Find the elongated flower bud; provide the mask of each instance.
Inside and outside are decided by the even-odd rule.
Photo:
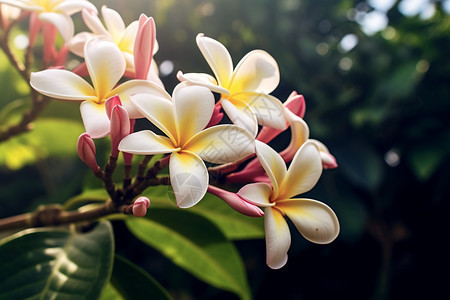
[[[121,140],[130,133],[130,123],[128,114],[125,108],[120,105],[116,105],[112,110],[111,115],[110,125],[111,147],[111,157],[117,157],[119,153],[118,146]]]
[[[132,208],[132,212],[134,216],[139,217],[144,217],[150,204],[150,200],[146,197],[142,196],[138,198],[137,198],[134,203]]]
[[[140,15],[139,22],[139,27],[136,36],[134,47],[134,59],[136,78],[139,79],[147,79],[151,64],[153,56],[153,52],[156,39],[156,28],[155,23],[152,17],[150,18],[143,14]]]
[[[84,133],[79,136],[77,144],[77,152],[80,158],[86,165],[90,167],[93,172],[95,173],[101,168],[97,165],[95,154],[96,156],[96,150],[94,142],[88,133]]]
[[[208,192],[217,196],[223,200],[234,209],[239,212],[245,215],[252,217],[260,217],[264,215],[264,212],[260,208],[255,205],[249,203],[235,193],[230,192],[210,185],[208,188]]]

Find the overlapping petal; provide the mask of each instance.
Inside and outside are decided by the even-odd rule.
[[[188,208],[193,206],[199,202],[205,195],[208,187],[209,178],[207,169],[200,157],[193,153],[185,151],[171,153],[169,167],[171,185],[173,189],[178,207],[183,208]]]
[[[173,93],[172,100],[174,112],[175,122],[177,124],[180,135],[179,139],[180,145],[184,145],[189,139],[206,127],[206,126],[211,118],[215,104],[214,97],[210,90],[204,87],[198,86],[191,86],[187,87],[182,83],[175,88]],[[194,113],[186,113],[189,111],[196,112]]]
[[[204,160],[210,162],[219,164],[232,162],[248,156],[255,152],[254,139],[243,129],[234,125],[224,125],[226,124],[210,127],[200,132],[196,135],[183,146],[183,148],[200,156]]]
[[[114,87],[125,72],[126,64],[120,49],[113,43],[106,40],[98,39],[93,39],[88,41],[85,47],[85,61],[96,92],[99,99],[104,99]]]
[[[31,73],[30,85],[39,92],[50,97],[65,100],[93,100],[97,99],[95,91],[89,83],[77,75],[67,70],[53,69],[45,70]]]
[[[231,57],[227,49],[219,42],[211,38],[207,37],[200,33],[196,36],[196,41],[199,48],[215,75],[220,86],[224,87],[228,87],[231,78],[233,73],[233,65]]]
[[[94,139],[100,138],[105,136],[109,133],[110,129],[110,122],[108,117],[106,113],[105,105],[89,101],[83,101],[80,106],[80,110],[83,122],[85,128],[87,133]]]
[[[272,192],[272,188],[269,184],[261,182],[257,182],[255,183],[247,184],[239,190],[237,194],[243,198],[247,201],[255,205],[263,207],[273,206],[275,204],[270,202],[270,196]]]
[[[256,149],[256,153],[258,158],[260,162],[270,179],[273,188],[273,192],[270,200],[276,199],[281,191],[281,184],[284,180],[286,176],[287,172],[285,163],[278,153],[269,146],[262,142],[255,140]]]
[[[285,114],[290,125],[291,131],[291,139],[290,143],[280,154],[286,162],[291,161],[294,156],[297,152],[300,147],[308,140],[309,134],[309,128],[306,122],[301,118],[290,111],[286,109]]]
[[[156,134],[149,130],[145,130],[136,132],[129,135],[122,139],[118,146],[119,150],[124,152],[143,155],[150,155],[157,154],[170,153],[179,150],[178,148],[175,148],[171,140],[165,137]]]
[[[308,199],[289,199],[291,200],[277,201],[277,207],[279,208],[288,216],[302,235],[309,241],[320,244],[326,244],[331,242],[339,235],[340,227],[337,217],[331,208],[319,201]]]
[[[108,8],[104,5],[101,9],[103,18],[107,29],[113,38],[114,41],[117,41],[116,36],[120,38],[122,34],[126,27],[122,18],[118,12],[112,9]]]
[[[83,9],[89,10],[90,11],[97,12],[97,10],[95,6],[90,2],[86,0],[64,0],[55,6],[54,11],[62,11],[68,15],[71,15]]]
[[[230,93],[228,90],[218,85],[216,79],[212,76],[208,74],[202,73],[189,73],[183,74],[180,70],[177,74],[177,77],[180,82],[186,82],[197,85],[203,86],[211,90],[211,91],[226,95],[229,95]]]
[[[292,197],[306,192],[313,188],[321,176],[322,170],[322,164],[319,152],[316,146],[311,143],[305,143],[298,151],[295,155],[287,172],[282,182],[280,182],[280,193],[278,196],[279,199],[288,199]]]
[[[288,258],[287,253],[291,243],[291,238],[289,229],[288,225],[283,216],[281,212],[275,208],[269,207],[265,209],[265,227],[266,253],[266,262],[269,267],[273,269],[278,269],[282,267],[286,264]]]
[[[254,137],[257,135],[258,125],[256,117],[252,109],[249,105],[242,101],[233,99],[232,102],[228,99],[222,98],[221,103],[222,107],[228,116],[234,124],[245,129]]]
[[[64,41],[68,41],[73,37],[74,33],[74,25],[72,20],[70,16],[68,15],[55,12],[43,12],[39,14],[39,19],[50,23],[54,25],[60,33]]]
[[[137,94],[131,97],[132,102],[141,113],[156,126],[166,134],[173,142],[178,144],[178,136],[177,127],[174,120],[173,111],[173,107],[172,102],[165,97],[157,96],[151,96],[147,94]]]
[[[269,94],[279,85],[280,75],[277,63],[267,52],[260,50],[254,50],[245,55],[238,64],[235,69],[230,84],[228,88],[232,94],[244,91],[249,91]]]
[[[84,22],[89,29],[96,35],[103,35],[108,36],[109,34],[107,30],[104,27],[98,16],[96,11],[94,11],[84,10],[86,9],[82,10],[82,17]]]

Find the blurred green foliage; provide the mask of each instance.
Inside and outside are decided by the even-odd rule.
[[[258,48],[269,52],[278,62],[282,80],[274,95],[284,100],[294,89],[305,96],[307,107],[305,118],[310,127],[312,137],[325,143],[338,161],[339,169],[326,171],[318,185],[308,196],[324,201],[336,211],[341,223],[341,236],[333,243],[326,246],[312,245],[302,239],[292,226],[293,237],[288,264],[280,271],[271,271],[264,264],[264,244],[262,240],[236,242],[243,257],[253,295],[257,299],[326,299],[332,297],[351,299],[378,299],[435,298],[445,291],[446,282],[444,274],[450,266],[448,245],[443,244],[445,214],[449,210],[450,92],[449,86],[450,62],[447,54],[450,50],[450,17],[442,8],[442,2],[433,2],[437,10],[432,17],[404,16],[398,10],[399,0],[387,11],[388,27],[372,35],[364,34],[354,15],[364,16],[374,10],[366,2],[351,0],[334,1],[270,0],[176,0],[132,1],[101,0],[92,2],[98,7],[104,4],[120,12],[127,24],[144,13],[155,18],[160,49],[154,58],[158,64],[173,65],[173,71],[161,75],[169,93],[177,83],[176,71],[211,73],[195,43],[195,36],[201,32],[222,42],[229,49],[235,65],[248,51]],[[55,103],[46,110],[43,119],[35,123],[35,130],[0,145],[1,193],[0,216],[8,216],[50,201],[62,202],[83,190],[87,182],[82,180],[87,171],[76,156],[75,148],[76,138],[83,130],[79,120],[77,104]],[[184,299],[229,299],[232,295],[205,285],[175,266],[160,254],[136,239],[127,236],[128,231],[123,224],[115,224],[117,251],[148,271],[173,294]],[[25,90],[17,75],[7,67],[4,57],[0,56],[1,122],[14,120],[13,113],[26,107]],[[350,34],[358,40],[352,49],[346,50],[342,43],[343,38]],[[276,140],[273,147],[281,149],[289,142],[287,133]],[[107,147],[100,146],[99,155],[107,154]]]

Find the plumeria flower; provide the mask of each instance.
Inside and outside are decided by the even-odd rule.
[[[208,171],[203,160],[213,163],[221,164],[238,160],[254,153],[254,139],[243,129],[234,125],[218,125],[204,129],[210,120],[214,109],[214,97],[209,89],[199,86],[187,86],[180,83],[173,92],[172,100],[161,97],[154,97],[142,94],[132,96],[132,101],[140,112],[164,133],[167,137],[158,135],[149,130],[140,131],[127,136],[119,143],[119,151],[143,155],[170,153],[169,168],[170,180],[178,206],[184,208],[191,207],[200,201],[207,191],[209,179]]]
[[[94,39],[89,41],[85,47],[85,59],[87,67],[93,86],[79,76],[67,70],[55,69],[50,69],[34,73],[32,73],[30,83],[32,87],[41,93],[50,97],[63,100],[78,101],[82,101],[80,108],[81,114],[86,131],[92,138],[100,138],[107,135],[110,130],[110,122],[105,107],[106,100],[115,95],[119,96],[122,102],[123,107],[127,110],[128,114],[131,119],[144,117],[135,107],[131,102],[129,98],[131,94],[142,93],[154,94],[160,97],[170,97],[165,91],[155,84],[144,80],[131,80],[117,86],[116,85],[125,71],[125,63],[122,53],[114,43],[103,40]]]
[[[148,54],[153,66],[151,69],[152,81],[156,82],[162,86],[157,73],[156,63],[152,59],[153,54],[158,51],[158,45],[155,38],[150,34],[154,34],[154,24],[144,24],[148,18],[144,15],[141,16],[139,21],[134,21],[127,26],[118,12],[112,9],[108,8],[104,5],[101,9],[103,19],[106,26],[103,25],[96,12],[87,10],[82,10],[82,16],[86,26],[93,32],[81,32],[74,36],[68,43],[69,49],[78,56],[84,57],[84,46],[91,38],[100,37],[106,39],[116,44],[122,52],[126,62],[126,72],[135,73],[135,60],[134,55],[136,38],[139,32],[146,31],[141,28],[153,27],[149,32],[150,36],[139,36],[140,39],[148,38],[152,39],[151,53]],[[148,79],[146,78],[138,78],[141,79]]]
[[[274,269],[282,268],[287,261],[287,252],[290,246],[291,240],[288,224],[284,218],[287,215],[301,234],[309,241],[320,244],[331,243],[338,235],[340,228],[338,220],[332,209],[323,203],[315,200],[302,198],[292,198],[295,196],[306,192],[313,188],[322,173],[322,165],[319,151],[313,143],[308,142],[303,145],[295,155],[288,170],[280,155],[269,146],[256,140],[256,152],[270,180],[270,184],[263,182],[259,182],[246,185],[239,190],[238,195],[251,203],[265,208],[265,222],[267,265]]]
[[[1,3],[17,7],[25,11],[30,11],[38,14],[40,20],[48,22],[54,25],[58,30],[65,41],[67,41],[73,37],[74,31],[74,25],[70,16],[75,13],[83,9],[96,12],[96,7],[91,3],[86,0],[0,0]]]
[[[276,98],[269,95],[278,85],[280,77],[277,63],[267,52],[260,50],[255,50],[250,52],[242,58],[234,70],[232,60],[230,55],[226,48],[219,42],[200,33],[196,39],[199,48],[215,75],[215,78],[207,74],[199,73],[189,73],[185,74],[178,72],[177,76],[180,81],[184,81],[194,84],[202,85],[211,89],[211,90],[221,94],[221,104],[226,113],[235,124],[246,129],[255,137],[258,129],[258,124],[283,129],[286,123],[281,102]]]

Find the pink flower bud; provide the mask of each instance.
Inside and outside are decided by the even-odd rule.
[[[217,196],[223,200],[234,209],[239,212],[245,215],[252,217],[260,217],[264,215],[264,212],[260,208],[255,205],[251,204],[245,200],[235,193],[230,192],[210,185],[208,188],[208,192],[212,194]]]
[[[122,103],[118,94],[107,99],[105,103],[105,107],[108,118],[111,119],[111,115],[113,108],[117,105],[122,105]]]
[[[206,127],[207,128],[217,125],[222,119],[224,115],[221,111],[222,106],[221,106],[220,102],[215,105],[212,116],[209,122]]]
[[[137,198],[133,204],[132,211],[133,215],[137,217],[144,217],[150,204],[150,200],[146,197],[142,196],[138,198]]]
[[[71,71],[76,74],[80,76],[81,77],[85,77],[89,76],[88,70],[85,62],[83,62],[77,66],[73,69]]]
[[[133,154],[124,152],[122,152],[124,160],[124,165],[126,166],[130,166],[132,163]],[[130,134],[134,132],[134,127],[136,122],[135,119],[130,119]]]
[[[324,169],[333,169],[338,167],[337,161],[336,161],[335,157],[331,154],[330,153],[327,147],[321,142],[317,140],[313,139],[310,139],[307,141],[311,142],[318,148],[320,156],[322,160],[322,164]]]
[[[39,21],[38,14],[34,12],[30,14],[29,33],[29,43],[30,47],[33,47],[36,39],[36,37],[42,25],[42,21],[40,19]]]
[[[44,62],[48,64],[52,64],[56,59],[57,55],[57,52],[55,46],[55,42],[57,33],[57,29],[56,28],[53,24],[45,22],[43,22],[42,27],[43,37],[44,41],[43,50],[43,58]]]
[[[154,47],[156,39],[156,27],[153,18],[149,18],[145,15],[141,14],[139,21],[139,25],[135,40],[134,49],[135,78],[140,79],[147,79],[148,74],[152,60],[153,56]]]
[[[110,131],[111,141],[111,157],[117,157],[119,153],[118,146],[121,140],[130,133],[130,123],[128,114],[125,108],[120,105],[115,105],[111,113]]]
[[[97,165],[95,154],[96,156],[96,151],[94,142],[88,133],[84,133],[79,136],[77,144],[77,152],[80,158],[86,165],[90,167],[93,172],[95,173],[101,168]]]

